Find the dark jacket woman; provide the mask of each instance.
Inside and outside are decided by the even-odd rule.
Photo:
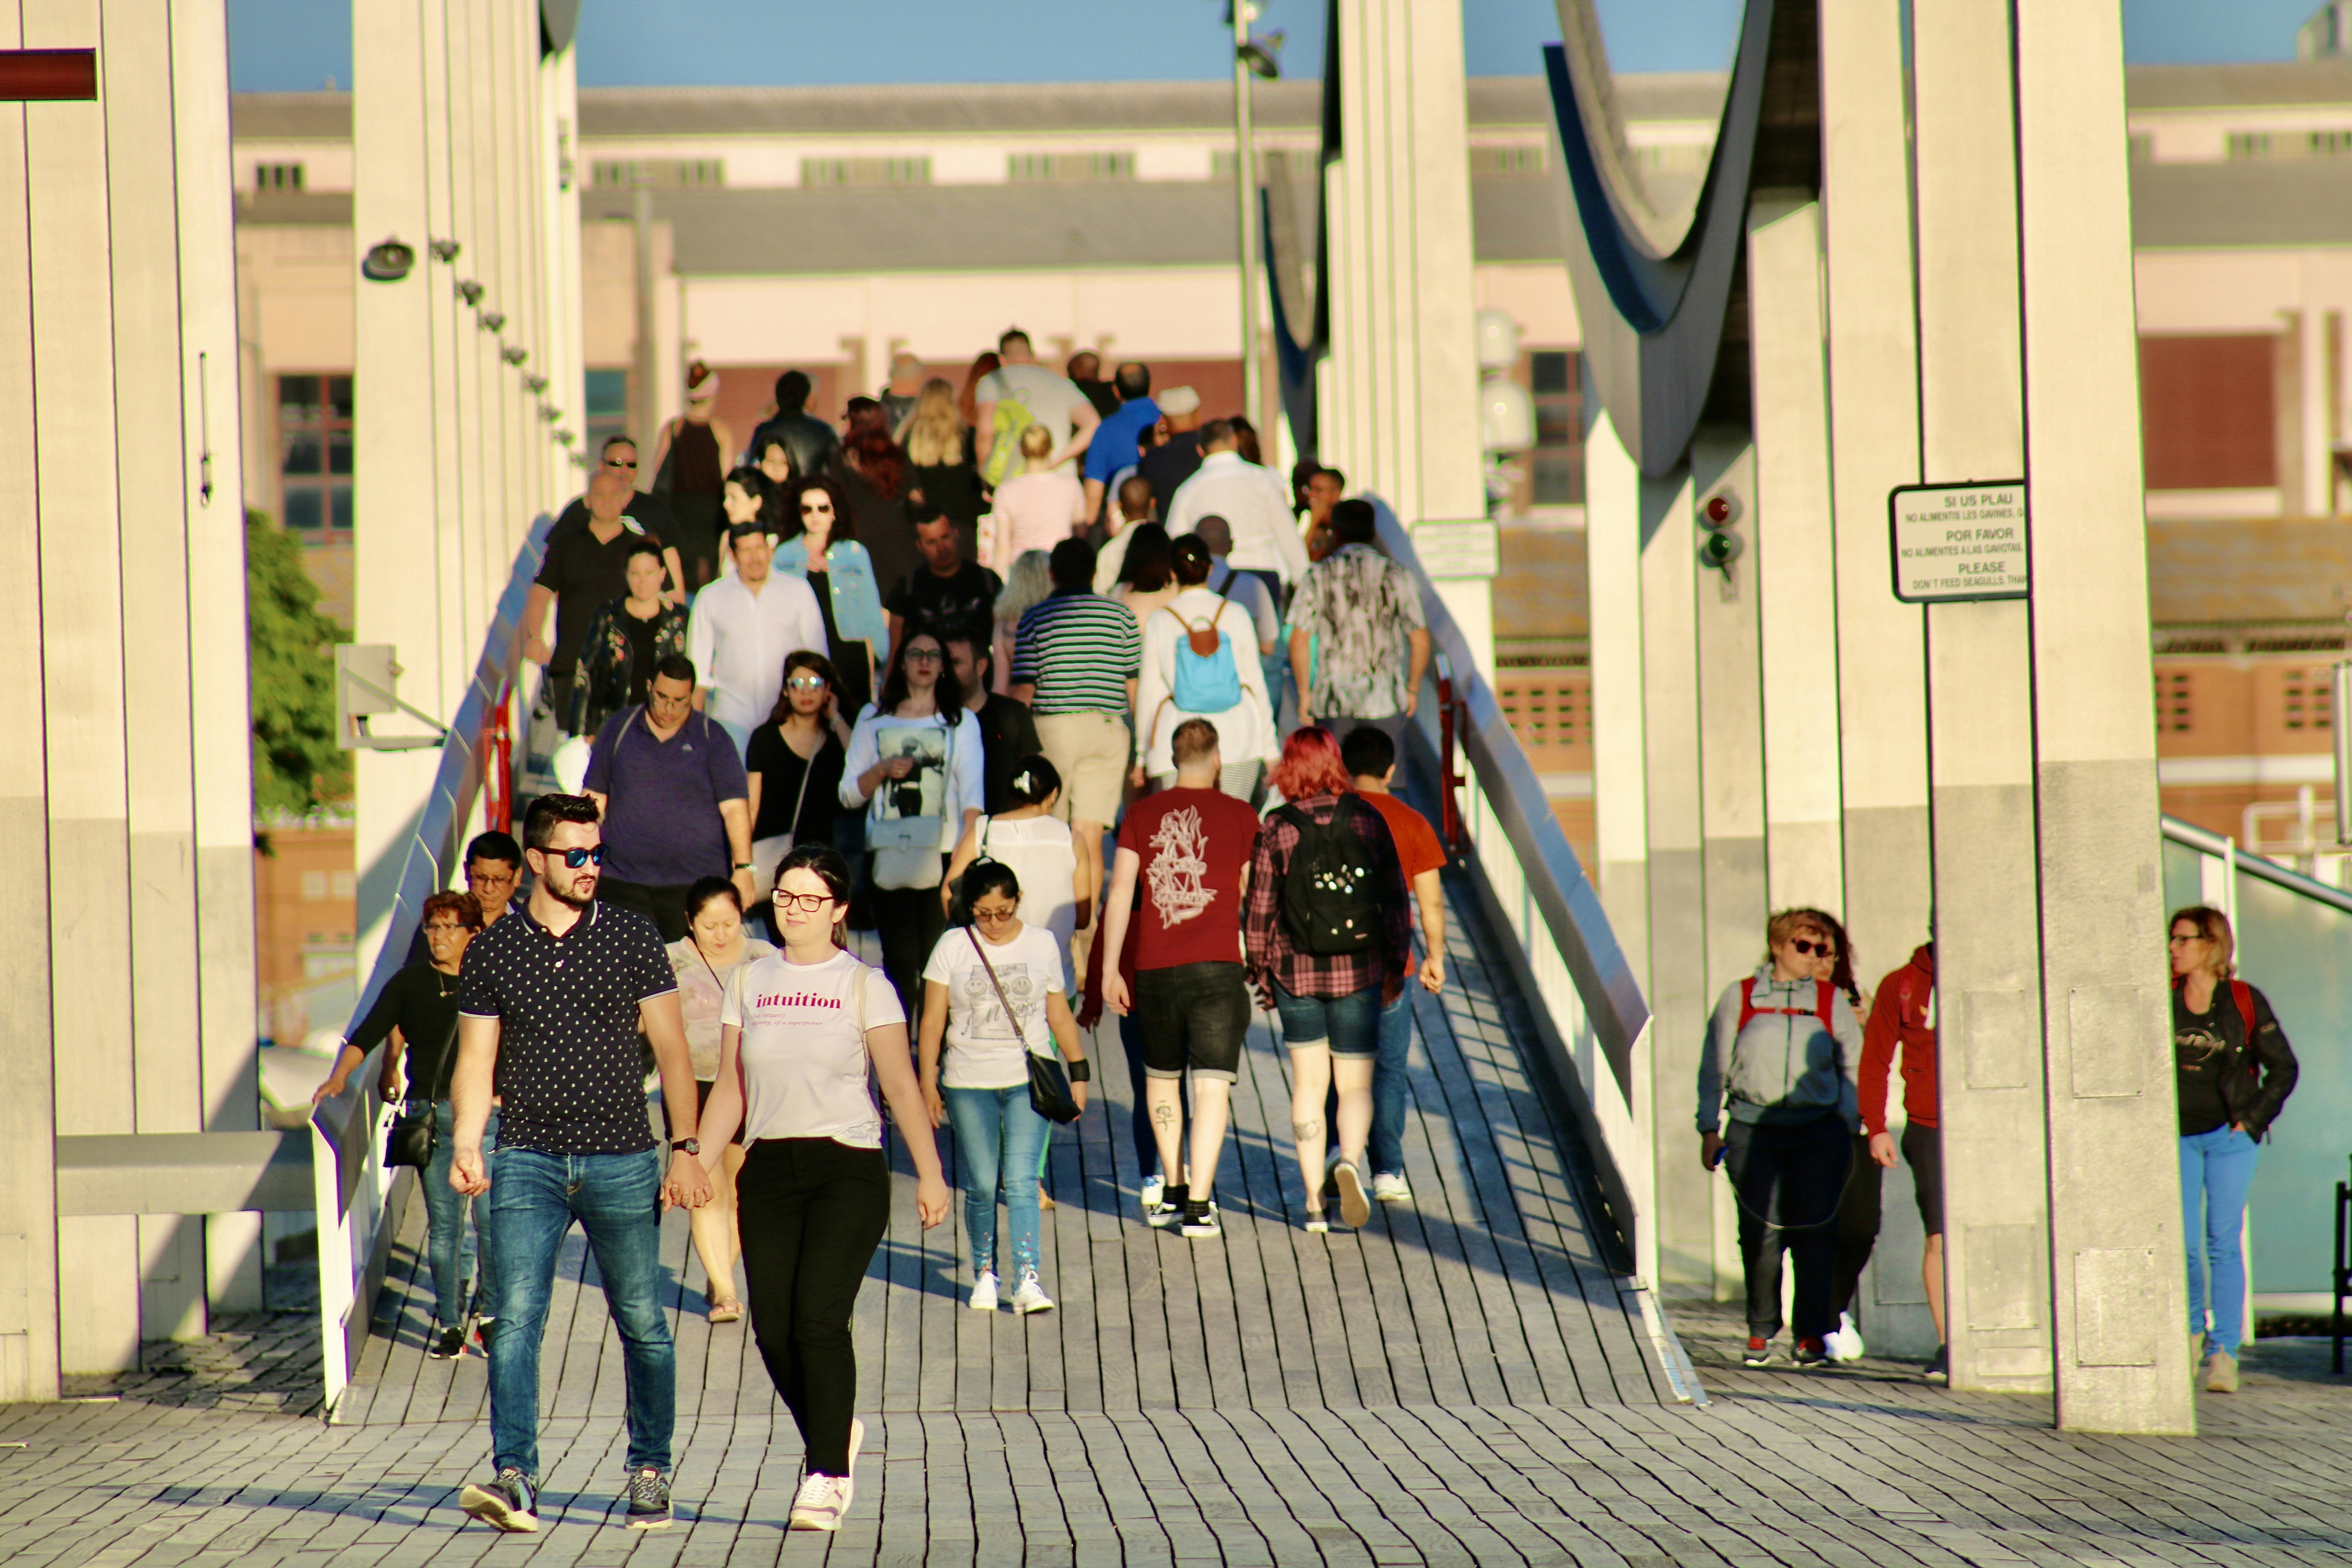
[[[624,597],[611,600],[598,609],[585,632],[572,689],[572,733],[593,736],[613,713],[645,702],[652,670],[663,658],[685,653],[689,618],[688,608],[665,603],[654,617],[643,620],[630,614]]]

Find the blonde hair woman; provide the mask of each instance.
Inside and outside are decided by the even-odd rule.
[[[1001,693],[1009,690],[1009,673],[1013,660],[1015,630],[1022,615],[1053,593],[1048,552],[1033,550],[1021,553],[1003,573],[1004,584],[994,607],[993,664],[995,689]]]
[[[908,456],[908,486],[953,521],[968,557],[979,559],[979,520],[986,509],[978,472],[971,459],[971,438],[950,382],[936,377],[925,382],[909,414],[898,428],[897,438]]]
[[[1025,468],[998,487],[993,508],[993,562],[1010,562],[1031,551],[1048,552],[1084,523],[1084,486],[1071,468],[1054,469],[1047,465],[1055,446],[1055,431],[1040,421],[1024,428],[1018,439]]]

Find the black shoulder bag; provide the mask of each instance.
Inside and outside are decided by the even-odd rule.
[[[1074,1099],[1065,1065],[1058,1055],[1045,1055],[1030,1049],[1024,1031],[973,927],[964,927],[1012,1027],[1021,1037],[1029,1072],[1030,1100],[1034,1112],[1062,1125],[1076,1121],[1082,1112]]]
[[[407,1106],[419,1103],[412,1099],[405,1101],[389,1131],[384,1163],[387,1167],[408,1165],[423,1171],[430,1165],[438,1146],[434,1106],[447,1095],[458,1050],[457,1038],[454,1031],[445,1048],[437,1091],[424,1100],[421,1112],[408,1110]]]

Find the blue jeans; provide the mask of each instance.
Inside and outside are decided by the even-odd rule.
[[[2189,1321],[2191,1332],[2207,1331],[2209,1346],[2236,1356],[2242,1342],[2247,1284],[2242,1245],[2242,1219],[2259,1156],[2259,1143],[2247,1133],[2226,1127],[2179,1139],[2187,1260]],[[2207,1330],[2207,1268],[2210,1268],[2210,1329]]]
[[[1038,1267],[1040,1215],[1035,1171],[1050,1126],[1031,1106],[1026,1081],[1017,1086],[1001,1089],[943,1088],[941,1093],[955,1136],[965,1191],[965,1225],[975,1275],[994,1269],[997,1194],[1001,1175],[1010,1226],[1013,1279]]]
[[[428,1226],[427,1258],[436,1297],[436,1323],[445,1327],[465,1323],[469,1311],[462,1281],[465,1278],[464,1253],[474,1251],[474,1307],[487,1318],[498,1315],[493,1265],[495,1251],[485,1228],[487,1201],[475,1216],[474,1234],[479,1247],[468,1250],[465,1220],[470,1199],[449,1185],[448,1176],[454,1157],[454,1113],[451,1100],[435,1101],[436,1152],[427,1168],[420,1173]],[[491,1108],[482,1142],[486,1168],[495,1163],[499,1112]]]
[[[1324,1044],[1335,1058],[1376,1058],[1379,1049],[1381,986],[1377,984],[1339,997],[1296,996],[1277,981],[1273,987],[1286,1048]]]
[[[512,1466],[537,1478],[540,1359],[554,1269],[564,1238],[576,1219],[585,1232],[603,1282],[609,1310],[623,1341],[628,1435],[627,1468],[669,1469],[676,1398],[675,1354],[671,1329],[660,1300],[659,1228],[663,1161],[658,1148],[632,1153],[563,1155],[512,1146],[499,1150],[483,1233],[499,1260],[499,1315],[488,1340],[488,1384],[494,1468]]]
[[[1378,1043],[1372,1089],[1373,1110],[1368,1142],[1368,1157],[1373,1174],[1404,1174],[1403,1129],[1405,1121],[1409,1054],[1412,1032],[1411,989],[1418,983],[1409,975],[1396,1001],[1381,1007],[1378,1026]]]

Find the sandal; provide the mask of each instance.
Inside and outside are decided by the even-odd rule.
[[[744,1316],[744,1305],[740,1300],[729,1300],[710,1303],[707,1321],[714,1324],[739,1321]]]

